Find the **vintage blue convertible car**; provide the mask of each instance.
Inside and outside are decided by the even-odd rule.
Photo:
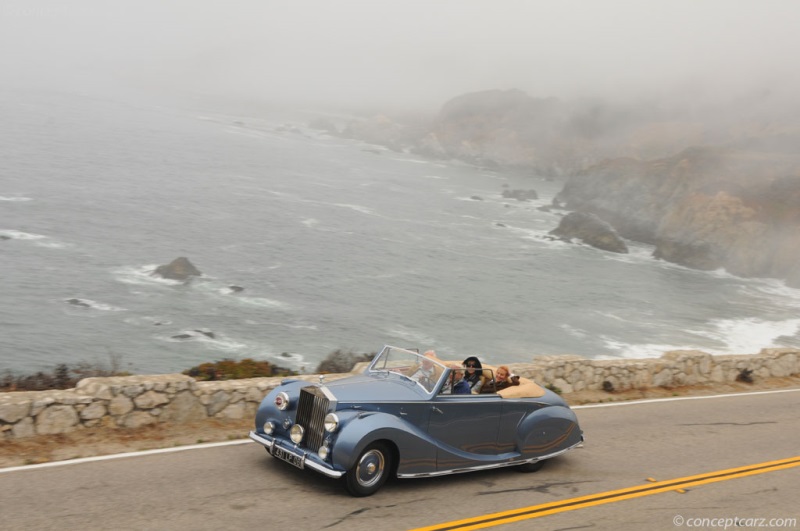
[[[265,397],[257,412],[251,438],[264,446],[271,455],[301,469],[308,468],[333,478],[343,478],[348,491],[355,496],[368,496],[376,492],[390,476],[414,478],[513,466],[523,471],[535,471],[548,459],[574,448],[584,440],[574,413],[558,395],[522,377],[519,385],[495,392],[476,394],[451,394],[448,384],[455,370],[454,365],[407,350],[386,346],[375,357],[363,374],[329,382],[312,383],[288,378]],[[483,377],[491,386],[492,368],[483,366]]]

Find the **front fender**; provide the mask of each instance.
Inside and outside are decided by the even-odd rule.
[[[335,467],[345,470],[350,469],[364,450],[371,444],[377,441],[389,441],[397,451],[397,471],[402,474],[427,473],[435,471],[436,463],[436,448],[427,434],[416,426],[403,420],[395,415],[379,412],[359,412],[343,423],[333,445],[332,452],[332,461]]]
[[[283,392],[295,397],[299,394],[301,388],[308,385],[308,382],[298,380],[284,379],[281,384],[269,392],[260,403],[255,416],[255,431],[261,431],[265,421],[270,419],[277,421],[279,425],[287,418],[294,418],[295,412],[297,405],[297,397],[293,402],[287,410],[283,411],[279,410],[274,404],[275,397],[278,393]]]

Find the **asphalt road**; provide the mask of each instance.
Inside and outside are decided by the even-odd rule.
[[[219,530],[223,529],[390,531],[432,526],[436,529],[475,529],[453,521],[500,513],[489,526],[510,530],[537,529],[562,530],[589,529],[640,530],[717,529],[776,528],[800,529],[800,506],[797,502],[800,475],[800,389],[785,392],[632,403],[612,406],[576,408],[586,439],[585,445],[547,463],[541,471],[529,475],[506,469],[429,479],[395,480],[371,498],[351,498],[337,481],[291,467],[268,456],[261,446],[251,443],[42,468],[0,472],[0,530],[146,529]],[[530,508],[520,521],[506,523],[507,511]],[[731,469],[767,463],[747,476]],[[541,504],[552,504],[556,514],[548,514]],[[660,492],[661,481],[678,479]],[[787,464],[773,463],[792,458]]]

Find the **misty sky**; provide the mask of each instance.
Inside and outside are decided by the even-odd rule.
[[[800,47],[800,2],[789,0],[585,0],[363,0],[193,0],[0,0],[0,87],[46,88],[94,92],[229,96],[276,103],[360,105],[436,108],[453,96],[477,90],[519,88],[536,97],[629,96],[642,94],[732,98],[765,88],[791,98],[800,86],[796,54]]]

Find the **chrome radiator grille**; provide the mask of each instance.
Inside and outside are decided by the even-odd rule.
[[[307,448],[315,451],[321,446],[324,439],[324,419],[328,411],[329,405],[329,401],[320,388],[311,386],[301,389],[295,422],[304,428],[306,434],[304,443]]]

